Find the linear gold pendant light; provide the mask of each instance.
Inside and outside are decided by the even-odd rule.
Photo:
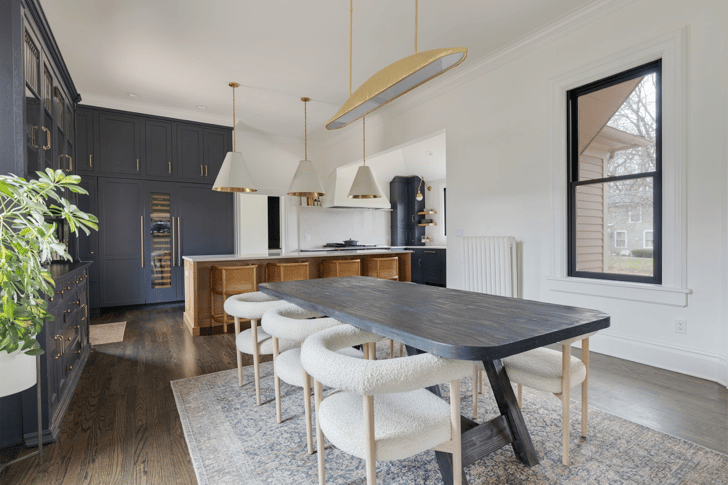
[[[233,90],[233,151],[226,154],[224,161],[213,186],[213,190],[223,192],[238,192],[249,193],[256,192],[253,181],[246,164],[241,153],[236,152],[236,144],[235,127],[236,123],[235,114],[235,88],[239,87],[239,84],[235,82],[230,82],[229,85]]]
[[[326,128],[331,130],[343,127],[371,112],[424,83],[451,69],[461,63],[467,56],[467,48],[442,48],[417,53],[418,17],[418,0],[415,0],[415,53],[397,61],[382,69],[367,80],[352,95],[350,90],[350,97],[327,124]],[[350,79],[351,77],[351,33],[350,35]]]
[[[312,162],[307,159],[307,102],[311,100],[307,96],[300,99],[304,104],[304,160],[300,160],[297,170],[291,183],[287,195],[299,197],[317,197],[325,195],[322,185],[316,173]]]

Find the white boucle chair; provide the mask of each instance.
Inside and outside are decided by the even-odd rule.
[[[276,422],[280,424],[282,420],[280,380],[294,386],[303,387],[304,404],[307,438],[308,453],[313,454],[312,424],[310,399],[311,395],[311,379],[301,365],[300,354],[300,348],[295,348],[279,353],[279,339],[302,342],[309,336],[322,330],[343,324],[334,318],[318,318],[319,314],[311,312],[291,303],[286,303],[267,311],[262,317],[261,324],[262,330],[273,337],[273,354],[276,409]],[[341,351],[353,357],[362,358],[363,354],[355,349],[348,348]]]
[[[254,380],[256,391],[257,404],[261,406],[259,363],[261,355],[271,355],[273,351],[273,343],[270,336],[257,328],[257,324],[266,311],[286,303],[286,302],[267,295],[261,292],[249,292],[228,297],[224,303],[224,311],[229,315],[234,317],[236,340],[236,351],[239,385],[243,386],[242,363],[242,357],[241,352],[253,355],[254,371]],[[291,348],[300,346],[300,341],[281,341],[280,346],[281,350],[287,350]],[[250,329],[240,332],[240,319],[250,319]]]
[[[319,451],[319,484],[325,484],[324,451],[323,439],[324,434],[335,447],[366,461],[367,484],[376,485],[376,462],[403,459],[430,449],[453,454],[453,483],[462,484],[460,393],[460,378],[471,374],[472,362],[446,359],[427,354],[378,361],[354,359],[336,352],[341,349],[378,340],[378,336],[347,325],[340,325],[315,334],[306,339],[301,349],[301,359],[304,368],[314,380],[316,399],[317,446]],[[450,384],[450,404],[423,388],[446,382]],[[322,384],[343,391],[333,393],[322,400]]]
[[[569,402],[571,388],[581,384],[582,397],[581,404],[581,431],[582,437],[587,438],[588,398],[589,342],[589,338],[594,332],[560,342],[562,347],[561,351],[544,348],[539,348],[519,354],[504,358],[503,363],[510,381],[518,385],[518,404],[522,407],[522,386],[552,393],[562,401],[562,461],[564,465],[568,466],[570,462],[569,452],[570,412]],[[571,345],[581,339],[581,360],[571,355]]]

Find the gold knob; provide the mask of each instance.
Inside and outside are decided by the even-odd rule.
[[[55,360],[57,360],[63,355],[61,354],[56,354],[55,356]]]

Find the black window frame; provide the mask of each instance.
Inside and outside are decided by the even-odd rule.
[[[567,276],[617,281],[662,284],[662,141],[662,59],[651,62],[567,91],[567,227],[568,260],[567,265]],[[578,116],[578,97],[639,77],[655,73],[656,77],[656,108],[655,171],[579,181]],[[577,262],[576,205],[576,189],[582,185],[593,185],[641,178],[653,178],[653,276],[598,272],[580,271],[576,269]]]

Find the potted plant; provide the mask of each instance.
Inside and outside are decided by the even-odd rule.
[[[50,262],[51,254],[55,253],[64,259],[71,261],[67,248],[56,236],[57,224],[48,219],[65,220],[71,232],[78,235],[79,228],[89,235],[89,229],[97,229],[97,218],[93,215],[84,213],[59,194],[65,189],[74,193],[88,194],[83,188],[79,187],[80,177],[66,174],[60,170],[48,169],[44,172],[37,172],[38,180],[26,180],[15,175],[0,175],[0,299],[2,303],[0,314],[0,396],[10,395],[28,388],[36,382],[35,356],[42,354],[43,350],[35,338],[42,329],[44,322],[53,317],[46,311],[47,303],[42,295],[53,295],[54,282],[44,263]]]

